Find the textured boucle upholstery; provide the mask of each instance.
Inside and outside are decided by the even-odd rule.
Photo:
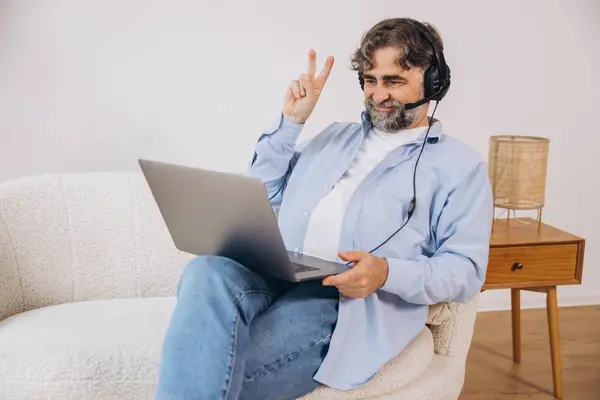
[[[35,176],[0,184],[0,361],[0,399],[151,399],[155,388],[160,346],[175,300],[174,295],[181,269],[192,256],[180,252],[175,248],[141,173],[110,172]],[[431,307],[429,324],[406,350],[384,367],[367,386],[353,391],[338,392],[329,388],[320,388],[302,399],[457,399],[463,384],[465,362],[471,340],[478,299],[465,304],[448,303]]]

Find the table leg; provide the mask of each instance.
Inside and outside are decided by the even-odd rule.
[[[556,398],[562,399],[563,395],[562,382],[562,371],[559,336],[558,308],[557,301],[557,294],[556,287],[551,287],[547,289],[547,311],[550,345],[552,365],[553,378],[554,394]]]
[[[520,289],[516,289],[512,288],[511,291],[511,305],[512,327],[513,358],[515,363],[521,363],[521,317],[520,294]]]

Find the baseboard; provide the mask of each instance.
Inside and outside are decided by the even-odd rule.
[[[479,312],[510,310],[510,292],[507,290],[496,290],[482,293],[479,304]],[[600,292],[596,293],[569,293],[561,296],[559,287],[558,303],[559,307],[570,307],[596,305],[600,305]],[[546,307],[546,295],[542,293],[523,291],[521,293],[521,309],[534,309]]]

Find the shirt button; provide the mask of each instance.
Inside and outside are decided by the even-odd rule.
[[[294,253],[298,253],[299,252],[299,248],[297,246],[294,251],[296,252]]]
[[[304,216],[308,216],[308,212],[305,211],[304,214]]]

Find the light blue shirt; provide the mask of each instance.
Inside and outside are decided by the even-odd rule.
[[[402,351],[425,326],[430,305],[442,302],[466,302],[479,292],[485,280],[493,215],[493,204],[486,164],[477,152],[462,142],[444,134],[441,123],[435,119],[428,136],[434,142],[426,145],[418,165],[416,181],[417,200],[414,214],[408,224],[374,254],[388,259],[389,266],[388,278],[383,287],[365,299],[340,296],[338,320],[331,341],[329,351],[315,377],[317,381],[342,391],[366,384],[384,364]],[[319,202],[343,175],[352,162],[371,127],[367,114],[363,112],[360,123],[333,123],[302,146],[296,144],[303,125],[293,123],[280,116],[275,125],[259,138],[247,174],[261,179],[278,214],[278,222],[287,250],[301,252],[311,214]],[[344,215],[339,250],[371,250],[395,232],[407,218],[407,211],[412,195],[413,170],[427,127],[419,138],[393,150],[365,177],[351,197]]]

